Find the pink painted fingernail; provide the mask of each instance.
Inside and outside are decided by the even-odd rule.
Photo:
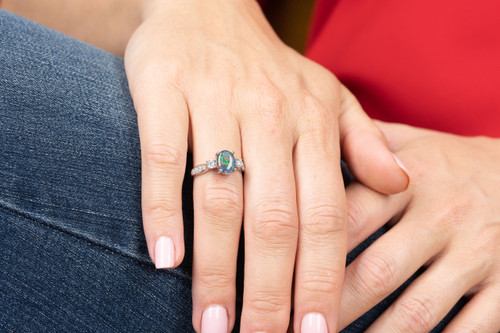
[[[394,153],[393,156],[396,162],[401,169],[408,175],[408,170],[401,161]]]
[[[205,309],[203,313],[202,318],[201,333],[227,333],[228,327],[228,320],[227,313],[226,309],[222,306],[218,305],[214,305]]]
[[[157,269],[170,268],[174,266],[175,259],[175,255],[174,244],[171,238],[166,236],[162,236],[156,241],[155,250],[155,265]]]
[[[322,314],[318,313],[309,313],[303,317],[301,325],[301,333],[328,333],[328,330],[326,322]]]

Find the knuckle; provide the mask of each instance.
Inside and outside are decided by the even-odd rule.
[[[215,268],[211,266],[207,269],[200,270],[197,274],[196,282],[201,289],[213,290],[217,290],[229,288],[232,288],[235,282],[235,278],[231,273],[230,275],[229,269],[223,268]]]
[[[398,267],[396,262],[392,258],[379,254],[372,254],[368,253],[364,255],[362,253],[357,269],[358,269],[357,273],[359,277],[358,281],[361,283],[361,288],[363,293],[377,297],[387,294],[392,288],[396,277],[398,273]]]
[[[363,205],[359,202],[355,200],[347,200],[347,219],[348,227],[347,225],[348,235],[353,236],[359,234],[364,228],[367,222],[367,213]]]
[[[302,140],[316,148],[330,147],[336,133],[335,127],[336,119],[333,112],[327,105],[317,98],[307,93],[304,97],[304,108],[308,112],[301,112],[299,120],[300,126],[300,130],[302,134]]]
[[[314,96],[309,94],[305,94],[304,99],[304,109],[308,111],[302,114],[306,121],[309,121],[312,128],[324,133],[330,132],[328,125],[332,126],[336,123],[336,119],[333,107],[329,106],[325,103],[319,99]]]
[[[316,114],[321,117],[323,116],[327,116],[330,114],[329,110],[330,108],[321,100],[313,95],[309,93],[305,93],[307,94],[304,94],[304,98],[305,108]]]
[[[146,164],[150,167],[154,169],[158,169],[172,171],[174,170],[183,172],[185,168],[183,164],[184,159],[184,155],[179,148],[171,144],[164,142],[154,142],[147,147],[144,155]]]
[[[257,239],[262,241],[266,244],[275,245],[288,245],[296,240],[298,233],[298,227],[297,218],[294,207],[291,203],[286,203],[281,199],[276,200],[269,200],[264,203],[257,206],[255,214],[256,218],[252,225],[252,233]]]
[[[478,237],[479,241],[472,245],[473,249],[475,249],[464,255],[466,259],[471,259],[476,265],[472,265],[474,272],[470,272],[476,275],[479,274],[485,276],[495,268],[500,268],[500,260],[494,261],[488,259],[496,255],[494,253],[500,253],[500,244],[497,239],[500,239],[500,229],[495,225],[495,230],[491,230],[494,228],[486,228],[479,233],[480,237]],[[496,271],[500,274],[500,270]]]
[[[237,187],[234,183],[222,180],[218,177],[211,177],[201,189],[201,208],[204,213],[211,217],[222,218],[220,219],[229,218],[227,219],[241,218],[243,209],[243,200],[242,195]]]
[[[258,99],[253,98],[251,102],[254,106],[255,112],[252,113],[256,116],[252,117],[253,123],[258,122],[269,136],[280,136],[284,131],[288,116],[285,110],[285,94],[273,83],[269,79],[265,78],[258,81],[258,86],[254,96],[258,96]]]
[[[181,214],[181,208],[176,205],[170,200],[163,200],[161,201],[155,201],[145,207],[143,213],[148,219],[154,223],[157,223],[170,220],[175,218]]]
[[[324,202],[326,203],[317,204],[307,209],[305,214],[306,220],[300,224],[302,231],[308,234],[316,236],[337,234],[345,232],[345,213],[343,208],[333,202]]]
[[[282,92],[278,88],[272,84],[263,84],[266,88],[265,93],[259,97],[259,105],[262,108],[263,116],[267,116],[271,111],[274,115],[279,114],[279,112],[283,110],[284,96]]]
[[[423,299],[414,297],[410,297],[403,300],[395,306],[395,311],[396,317],[403,326],[404,331],[427,331],[434,326],[435,319],[434,310],[432,306],[433,303],[428,299]]]
[[[261,74],[256,80],[256,91],[258,98],[256,101],[262,116],[271,116],[275,117],[276,114],[282,111],[285,98],[284,93],[268,78],[266,74]]]
[[[306,293],[313,294],[318,294],[321,296],[315,299],[325,299],[329,302],[331,298],[326,298],[325,295],[331,295],[337,292],[341,287],[341,281],[338,277],[342,274],[337,274],[334,270],[323,267],[308,270],[305,274],[305,277],[302,282],[300,286]]]
[[[169,59],[168,63],[161,61],[155,60],[157,61],[146,62],[143,67],[138,68],[137,73],[137,80],[139,84],[144,84],[151,87],[151,84],[161,85],[166,84],[172,84],[177,85],[183,72],[184,64],[184,60],[177,58],[173,57]]]
[[[318,152],[318,153],[323,154],[328,157],[333,157],[337,155],[332,144],[335,140],[335,132],[330,122],[326,122],[323,117],[323,119],[315,120],[301,119],[300,127],[304,128],[299,138],[300,144]]]
[[[167,65],[164,61],[152,60],[144,62],[135,66],[129,67],[130,71],[129,89],[134,98],[134,102],[136,105],[136,109],[141,109],[141,105],[147,102],[150,91],[160,89],[164,92],[174,92],[178,93],[181,91],[182,79],[184,75],[184,60],[174,58],[170,58]]]
[[[246,305],[248,310],[254,313],[258,316],[274,315],[279,313],[288,311],[289,307],[290,300],[290,296],[284,294],[277,291],[268,291],[264,292],[255,292],[248,296]]]
[[[460,197],[454,197],[453,200],[445,200],[443,203],[443,209],[436,217],[433,224],[426,225],[429,228],[438,228],[435,232],[448,232],[451,230],[459,228],[467,219],[467,212],[470,211],[470,198]]]

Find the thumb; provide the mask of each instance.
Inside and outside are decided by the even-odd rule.
[[[407,170],[395,155],[389,149],[386,138],[381,131],[362,109],[360,104],[354,96],[346,87],[342,86],[341,91],[341,104],[339,116],[340,140],[344,158],[353,174],[360,182],[374,190],[386,194],[395,194],[403,191],[408,187],[410,180]]]

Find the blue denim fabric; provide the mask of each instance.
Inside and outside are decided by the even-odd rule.
[[[192,181],[188,171],[183,186],[183,201],[186,242],[186,258],[179,268],[169,271],[155,269],[149,258],[142,228],[140,204],[140,150],[135,111],[129,93],[122,59],[24,19],[0,10],[0,332],[191,332],[191,277],[193,220],[192,203]],[[391,297],[347,328],[344,332],[362,332],[396,296]],[[350,260],[379,235],[382,230],[350,255]],[[241,307],[242,275],[238,275],[239,296],[237,304]],[[192,158],[188,155],[187,171],[192,166]]]

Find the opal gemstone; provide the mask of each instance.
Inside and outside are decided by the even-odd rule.
[[[231,174],[235,169],[235,159],[233,153],[227,150],[223,150],[218,153],[217,158],[217,165],[219,173],[224,174]]]

